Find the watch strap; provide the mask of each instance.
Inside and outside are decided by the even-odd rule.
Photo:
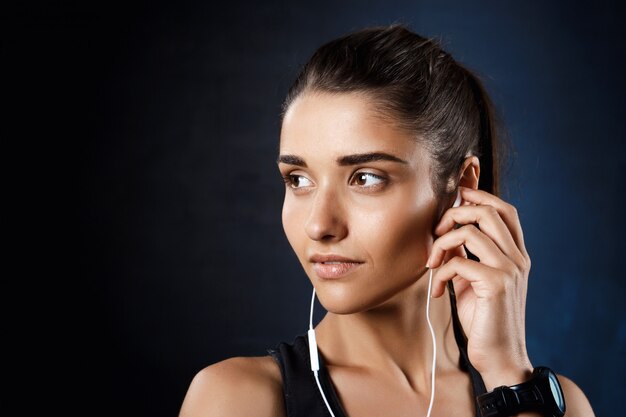
[[[483,394],[477,397],[478,403],[482,417],[495,417],[512,416],[518,414],[523,411],[536,409],[544,404],[543,398],[538,388],[535,384],[526,382],[512,387],[503,386],[495,388],[492,392]]]
[[[479,395],[475,398],[482,417],[504,417],[513,416],[526,411],[536,411],[544,415],[552,417],[563,417],[565,412],[565,404],[561,387],[556,374],[547,367],[539,366],[534,369],[530,379],[522,383],[508,387],[504,386],[497,387],[491,392]]]

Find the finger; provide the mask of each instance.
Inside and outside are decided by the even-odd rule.
[[[431,253],[428,263],[429,267],[436,268],[442,264],[445,258],[445,252],[452,250],[460,246],[465,245],[469,251],[475,255],[484,263],[495,268],[507,268],[512,265],[512,261],[506,257],[494,242],[480,230],[473,225],[466,225],[449,232],[435,240],[432,246]]]
[[[511,232],[501,217],[497,209],[489,205],[468,205],[450,209],[445,212],[435,230],[435,234],[442,235],[448,232],[454,228],[456,224],[478,224],[482,232],[491,239],[505,255],[518,264],[522,264],[524,260],[523,255],[513,238]]]
[[[460,246],[456,248],[445,252],[443,263],[445,264],[450,260],[457,256],[464,258],[468,258],[466,251],[464,246]],[[456,294],[461,294],[469,284],[469,282],[465,280],[458,276],[453,280],[454,289]]]
[[[501,279],[502,272],[496,269],[479,262],[457,256],[439,268],[433,278],[433,282],[431,296],[436,298],[441,296],[444,292],[446,283],[456,277],[460,277],[468,282],[472,286],[477,297],[484,298],[491,297],[503,290],[505,284],[503,279]]]
[[[467,288],[471,287],[471,282],[462,278],[462,277],[457,275],[457,276],[452,279],[455,295],[456,293],[456,295],[458,301],[463,295]]]
[[[463,199],[468,202],[479,205],[488,205],[495,208],[504,222],[507,226],[517,246],[524,256],[528,256],[524,243],[523,234],[517,210],[514,206],[487,192],[482,190],[476,190],[469,188],[460,186],[459,188]]]
[[[461,256],[459,257],[467,258],[468,256],[465,250],[465,247],[461,245],[445,252],[443,262],[444,263],[448,262],[451,259],[456,256]]]

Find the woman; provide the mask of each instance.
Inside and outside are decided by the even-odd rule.
[[[526,353],[524,327],[525,301],[530,262],[515,208],[498,198],[496,131],[489,99],[479,80],[436,44],[398,25],[359,31],[322,46],[300,72],[284,104],[278,165],[286,185],[282,219],[285,232],[327,313],[316,329],[290,343],[282,343],[266,357],[230,359],[205,368],[194,378],[181,409],[181,416],[393,416],[560,415],[558,393],[559,381],[569,417],[594,415],[584,393],[568,378],[536,371]],[[551,382],[541,395],[556,396],[550,405],[495,404],[493,395],[506,395],[503,385],[518,390]],[[321,363],[319,373],[312,371],[318,351]]]

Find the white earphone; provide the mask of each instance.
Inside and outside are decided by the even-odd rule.
[[[453,204],[452,208],[455,208],[460,206],[462,201],[460,190],[460,188],[457,192],[457,195],[454,203]]]
[[[311,363],[311,369],[314,373],[314,377],[320,393],[328,411],[332,417],[335,417],[323,390],[318,377],[319,365],[318,349],[316,340],[315,331],[312,325],[314,304],[316,292],[314,287],[313,290],[310,309],[310,315],[308,335],[309,350]],[[436,355],[437,349],[435,333],[430,318],[430,302],[431,296],[433,271],[429,268],[429,279],[426,306],[426,317],[429,329],[431,334],[433,346],[433,353],[431,378],[431,397],[426,417],[430,417],[434,403],[435,387]],[[452,208],[460,207],[462,201],[459,189],[456,198]]]

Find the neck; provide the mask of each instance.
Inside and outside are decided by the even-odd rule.
[[[328,312],[316,329],[319,350],[330,366],[350,366],[359,368],[380,370],[394,374],[399,371],[415,384],[429,386],[432,367],[432,339],[426,317],[426,306],[429,273],[427,271],[417,282],[378,307],[360,313],[341,315]],[[457,370],[459,353],[454,337],[449,296],[446,289],[446,294],[436,299],[431,299],[430,308],[430,320],[434,329],[437,342],[437,372],[449,369]]]

